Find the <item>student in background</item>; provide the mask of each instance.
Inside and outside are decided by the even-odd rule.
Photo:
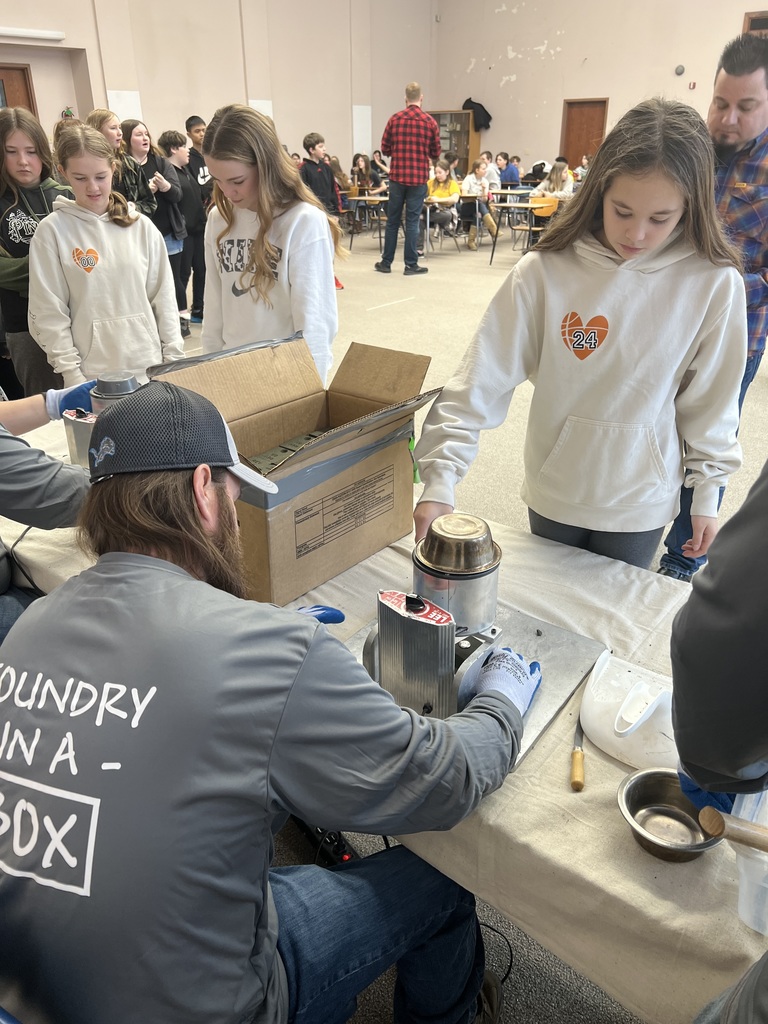
[[[204,236],[206,217],[199,187],[189,168],[191,153],[185,137],[180,132],[171,130],[163,133],[158,140],[158,145],[175,169],[182,192],[180,207],[188,235],[184,238],[180,269],[180,289],[177,293],[181,322],[182,337],[189,337],[189,316],[187,290],[191,275],[193,289],[192,310],[202,314],[204,300],[205,270]],[[200,314],[194,322],[203,322]]]
[[[191,143],[188,168],[199,189],[202,205],[205,212],[209,209],[212,197],[213,183],[202,152],[202,143],[206,128],[206,122],[196,114],[186,119],[185,130]],[[192,258],[193,276],[193,291],[190,323],[202,323],[205,274],[204,230],[202,234],[193,234]],[[198,291],[196,283],[199,278],[200,287]],[[182,262],[186,266],[187,255]]]
[[[204,352],[213,352],[255,341],[286,338],[301,330],[313,356],[321,379],[325,384],[332,361],[332,345],[338,326],[333,267],[334,255],[341,252],[341,229],[303,182],[293,161],[283,150],[271,119],[244,105],[229,105],[218,110],[207,129],[203,145],[207,164],[214,179],[214,206],[208,217],[205,234],[206,264],[205,316],[202,338]]]
[[[460,219],[464,222],[470,224],[467,246],[471,250],[477,250],[477,234],[476,211],[491,236],[495,237],[497,233],[497,227],[489,210],[490,197],[488,184],[486,178],[487,165],[484,159],[473,160],[471,172],[464,179],[461,186],[461,195],[466,196],[477,196],[476,202],[463,202],[459,212]]]
[[[180,206],[182,194],[176,170],[154,145],[150,134],[144,122],[133,119],[122,121],[123,145],[140,166],[141,170],[157,200],[157,209],[152,216],[152,220],[163,236],[173,276],[178,301],[183,304],[180,313],[186,308],[186,295],[182,299],[181,276],[181,262],[186,228]],[[180,316],[180,327],[183,338],[190,334],[188,318]]]
[[[184,357],[170,267],[160,234],[153,224],[111,187],[115,161],[112,147],[100,133],[89,127],[76,127],[62,133],[58,150],[59,168],[73,191],[75,199],[57,198],[50,217],[40,225],[30,252],[29,325],[34,338],[66,385],[75,385],[106,372],[126,370],[146,381],[146,367]]]
[[[153,218],[157,208],[157,201],[137,163],[129,153],[125,152],[122,146],[123,135],[119,118],[112,111],[98,107],[89,113],[85,123],[103,134],[114,150],[115,170],[112,185],[114,191],[120,192],[128,202],[132,202],[141,213]]]
[[[12,359],[14,370],[25,395],[30,396],[62,385],[62,379],[51,368],[28,328],[29,259],[30,243],[40,223],[51,213],[55,200],[60,196],[72,196],[70,189],[53,178],[54,164],[46,134],[37,120],[26,108],[0,108],[0,306],[8,351]]]
[[[308,155],[301,165],[300,172],[301,178],[304,183],[318,198],[329,214],[338,216],[340,209],[338,190],[332,170],[325,160],[326,154],[325,139],[318,133],[310,133],[303,139],[303,145]]]
[[[726,239],[714,203],[714,154],[704,121],[685,104],[653,99],[625,113],[598,150],[587,179],[531,252],[521,259],[495,296],[459,369],[431,408],[415,452],[425,489],[415,514],[417,540],[436,516],[453,510],[455,489],[475,458],[481,430],[499,426],[505,419],[515,387],[529,379],[535,383],[525,443],[523,496],[534,534],[647,568],[679,504],[679,488],[686,469],[693,485],[693,538],[688,548],[704,553],[717,532],[718,488],[742,462],[737,437],[739,388],[746,355],[746,314],[739,256]]]
[[[502,151],[496,155],[496,165],[499,171],[500,185],[517,186],[521,183],[518,169],[516,165],[510,161],[509,154]]]
[[[490,190],[498,189],[500,183],[500,174],[499,169],[494,159],[493,154],[489,151],[485,151],[480,154],[480,159],[484,160],[486,164],[486,179]]]
[[[557,159],[544,179],[530,193],[531,197],[541,197],[546,196],[563,200],[571,199],[573,195],[573,181],[569,174],[567,162]]]
[[[460,193],[459,184],[450,178],[450,168],[447,162],[443,160],[438,160],[435,167],[435,175],[428,183],[428,190],[425,202],[430,208],[430,224],[435,227],[436,231],[441,229],[449,233],[454,227]],[[420,238],[420,249],[426,241],[423,236],[424,232],[425,217],[423,214]]]

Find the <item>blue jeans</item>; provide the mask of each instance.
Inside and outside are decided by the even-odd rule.
[[[473,1024],[484,971],[484,948],[475,911],[475,897],[402,846],[328,870],[312,865],[271,869],[270,882],[279,920],[278,948],[289,982],[289,1024],[344,1024],[355,1012],[357,995],[391,966],[397,964],[393,1020],[398,1024]]]
[[[35,598],[35,594],[12,585],[0,597],[0,644],[4,641],[10,629],[23,612]]]
[[[397,242],[403,207],[405,205],[405,243],[404,260],[406,267],[415,267],[418,261],[417,248],[420,215],[427,192],[427,185],[408,186],[389,180],[389,197],[387,205],[387,221],[382,258],[382,262],[391,267],[396,254]]]
[[[682,486],[680,497],[680,510],[664,542],[667,551],[660,559],[661,567],[674,568],[692,575],[707,562],[707,555],[692,558],[685,556],[682,551],[682,547],[692,536],[693,531],[691,517],[693,489]],[[738,406],[740,415],[747,390],[758,370],[763,354],[759,352],[748,356],[739,394]],[[718,509],[724,496],[725,487],[719,490]]]

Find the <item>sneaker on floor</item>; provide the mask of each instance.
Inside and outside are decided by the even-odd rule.
[[[189,338],[191,335],[190,325],[190,320],[182,317],[180,320],[180,327],[181,335],[183,339]]]
[[[203,316],[202,311],[198,312],[193,311],[190,318],[190,323],[195,324],[202,324],[203,320]]]
[[[411,266],[406,266],[404,270],[404,275],[409,276],[424,274],[428,273],[428,268],[416,265]]]
[[[500,1019],[503,1003],[503,993],[500,980],[494,972],[486,969],[480,993],[478,997],[478,1009],[474,1024],[496,1024]]]
[[[662,565],[657,571],[658,574],[684,582],[691,583],[693,574],[684,570],[675,567]]]
[[[336,290],[344,290],[344,286],[339,280],[337,277],[334,278],[335,282],[335,286]]]
[[[374,265],[374,269],[379,272],[387,274],[391,273],[391,266],[383,261],[379,261]]]

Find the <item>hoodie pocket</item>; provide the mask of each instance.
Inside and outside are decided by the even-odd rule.
[[[92,376],[99,373],[135,368],[148,354],[156,352],[160,355],[160,343],[156,332],[151,329],[146,317],[142,314],[137,315],[94,321],[93,325],[90,350],[82,355],[82,362],[87,364],[87,373]]]
[[[540,490],[561,501],[592,508],[631,507],[661,499],[670,492],[670,481],[652,425],[602,422],[570,416],[567,420],[554,447],[541,468],[538,480]]]

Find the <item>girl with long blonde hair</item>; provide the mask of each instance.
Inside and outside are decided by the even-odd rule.
[[[71,188],[75,199],[58,198],[51,214],[39,228],[30,251],[29,325],[31,334],[67,387],[118,369],[130,371],[144,382],[148,366],[184,357],[171,271],[162,237],[156,227],[111,187],[116,163],[113,148],[100,132],[87,126],[69,128],[61,132],[56,154],[59,171]]]
[[[247,106],[229,105],[218,110],[207,127],[202,146],[206,164],[214,180],[213,205],[206,228],[206,268],[205,313],[202,334],[203,350],[208,353],[260,340],[283,339],[302,331],[324,384],[332,361],[331,346],[338,327],[333,265],[334,254],[341,253],[341,229],[302,182],[297,167],[281,145],[271,119]]]

